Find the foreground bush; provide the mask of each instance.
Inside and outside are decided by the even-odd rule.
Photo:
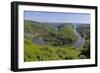
[[[62,47],[48,46],[40,46],[36,44],[34,44],[30,41],[29,40],[25,40],[25,45],[24,58],[25,56],[24,61],[41,61],[56,60],[65,60],[69,59],[67,60],[72,59],[79,59],[80,57],[80,53],[81,53],[79,49],[72,47]]]

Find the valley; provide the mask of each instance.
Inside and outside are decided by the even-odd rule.
[[[24,48],[25,46],[24,51],[25,49],[24,54],[24,60],[25,62],[30,61],[41,61],[56,60],[79,59],[85,59],[90,58],[90,54],[89,53],[90,49],[89,49],[90,44],[89,40],[90,41],[89,37],[90,31],[89,33],[90,29],[90,26],[87,24],[80,25],[82,24],[73,25],[75,24],[73,23],[52,23],[40,22],[28,20],[24,20]]]

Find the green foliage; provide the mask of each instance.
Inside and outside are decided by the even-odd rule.
[[[90,58],[90,41],[89,40],[85,40],[85,42],[83,48],[81,52],[81,54],[87,56],[85,57]]]
[[[41,61],[56,60],[78,59],[83,59],[88,58],[90,57],[89,53],[90,55],[90,48],[89,50],[90,46],[89,37],[88,32],[87,34],[85,30],[83,35],[83,33],[82,32],[83,36],[85,33],[85,38],[86,40],[82,49],[81,50],[77,48],[73,47],[69,47],[72,46],[72,43],[76,41],[77,40],[77,36],[74,31],[73,29],[74,29],[73,25],[71,24],[66,24],[60,25],[58,28],[57,26],[58,30],[55,30],[55,27],[53,27],[47,23],[41,23],[34,21],[25,20],[24,31],[24,60],[25,62],[30,61]],[[41,36],[47,44],[45,45],[40,45],[33,42],[32,40],[36,38],[36,37],[40,37]],[[79,29],[80,35],[83,30],[82,28],[81,33]],[[68,46],[69,44],[70,46]]]
[[[73,29],[74,29],[72,24],[64,24],[63,26],[59,27],[59,31],[61,35],[62,36],[67,39],[68,39],[73,42],[74,41],[77,39],[77,36]]]
[[[88,24],[84,25],[86,24],[82,25],[78,25],[77,27],[77,30],[81,35],[83,37],[87,40],[90,39],[90,25]]]
[[[26,40],[25,41],[25,49],[24,54],[25,58],[25,62],[28,61],[43,61],[54,60],[58,60],[73,59],[78,59],[81,52],[79,52],[81,51],[76,48],[75,48],[71,47],[73,48],[63,47],[64,48],[60,47],[62,48],[58,47],[44,46],[40,46],[31,42],[32,41]]]
[[[79,52],[81,51],[76,48],[70,47],[72,48],[67,47],[65,48],[60,48],[56,50],[56,51],[58,55],[61,59],[78,59],[81,52]]]
[[[86,25],[81,26],[83,25],[79,25],[77,29],[78,31],[81,35],[81,36],[85,38],[85,43],[84,41],[83,49],[81,51],[81,56],[82,54],[81,58],[83,58],[84,55],[84,58],[90,58],[90,25],[86,24]]]
[[[54,32],[50,32],[47,34],[45,34],[43,38],[45,39],[45,42],[46,40],[49,44],[54,45],[67,45],[71,44],[76,41],[77,37],[77,36],[73,29],[74,29],[72,24],[66,24],[62,25],[58,27],[58,31]]]
[[[42,35],[45,33],[47,33],[51,31],[53,32],[54,30],[54,28],[47,24],[44,24],[34,21],[25,20],[24,23],[24,34],[25,38],[29,38],[30,39],[31,38],[32,40],[32,38],[37,36]]]
[[[72,24],[65,24],[61,25],[58,27],[56,28],[59,30],[55,30],[57,29],[51,25],[47,23],[41,23],[34,21],[25,20],[25,25],[24,26],[25,30],[24,31],[25,33],[24,34],[25,38],[30,39],[32,40],[34,37],[38,37],[39,36],[43,37],[43,38],[48,44],[55,45],[67,45],[71,44],[77,39],[77,35],[75,33],[73,29],[74,29]]]

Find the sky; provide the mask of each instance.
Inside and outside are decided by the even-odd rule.
[[[33,11],[24,11],[24,20],[31,20],[41,22],[45,22],[58,23],[90,23],[90,14],[84,13],[70,13],[56,12],[47,12]]]

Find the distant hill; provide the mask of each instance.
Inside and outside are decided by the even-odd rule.
[[[32,38],[32,36],[33,36],[37,34],[38,36],[38,34],[42,34],[56,30],[55,29],[55,28],[45,23],[45,24],[39,22],[27,20],[24,20],[24,29],[25,37]]]

